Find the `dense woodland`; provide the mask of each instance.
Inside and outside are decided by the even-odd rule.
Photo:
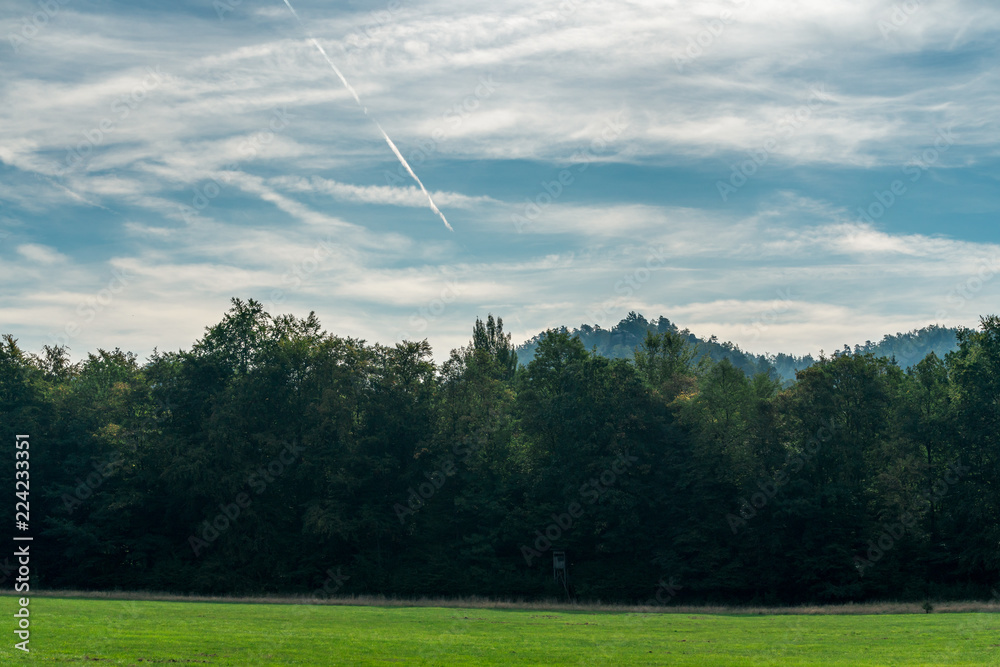
[[[725,359],[749,375],[764,373],[782,380],[785,385],[794,380],[797,372],[814,364],[816,360],[812,355],[798,356],[784,353],[770,354],[756,354],[742,350],[732,342],[720,342],[716,336],[700,338],[688,329],[681,330],[664,316],[648,322],[641,314],[633,312],[609,329],[586,324],[574,329],[560,328],[580,339],[588,350],[609,358],[632,359],[636,348],[642,344],[648,332],[681,334],[698,352],[698,357],[705,356],[717,362]],[[906,369],[918,363],[933,351],[940,359],[958,347],[957,329],[934,324],[922,329],[885,336],[878,342],[867,341],[864,345],[847,346],[837,354],[868,354],[895,359],[902,368]],[[533,357],[543,332],[517,347],[519,361],[526,365]],[[744,329],[749,338],[757,338],[762,331],[766,331],[770,318],[765,317]]]
[[[760,603],[833,602],[870,599],[989,598],[1000,574],[1000,317],[985,317],[979,330],[958,330],[958,349],[942,358],[933,353],[906,370],[894,360],[851,349],[816,360],[785,388],[773,372],[748,375],[728,360],[714,361],[671,325],[647,332],[630,360],[602,357],[567,331],[551,331],[534,340],[534,356],[522,365],[500,320],[476,321],[470,343],[436,366],[426,341],[383,346],[325,333],[315,317],[271,316],[257,303],[234,300],[232,309],[187,351],[157,353],[144,362],[123,351],[100,351],[75,364],[60,347],[29,355],[8,335],[0,348],[0,422],[13,471],[15,433],[31,434],[32,564],[40,587],[248,594],[256,592],[524,597],[564,596],[553,580],[552,551],[566,551],[573,593],[581,600]]]

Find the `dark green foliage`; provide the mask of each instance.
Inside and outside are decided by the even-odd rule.
[[[732,347],[698,340],[662,318],[653,325],[634,313],[613,330],[549,331],[532,341],[532,358],[522,365],[500,318],[476,319],[470,343],[436,366],[425,341],[383,346],[326,334],[315,317],[270,316],[258,302],[233,300],[232,309],[188,351],[155,354],[144,363],[122,350],[100,350],[74,365],[60,347],[28,355],[8,335],[0,346],[0,423],[13,460],[14,433],[30,433],[37,583],[50,588],[125,588],[217,593],[297,592],[534,597],[565,595],[552,581],[552,551],[568,552],[572,590],[580,598],[624,601],[781,603],[989,596],[1000,575],[1000,318],[984,318],[980,331],[960,330],[957,350],[914,360],[903,354],[925,342],[947,344],[947,330],[936,328],[821,358],[784,385],[771,366]]]

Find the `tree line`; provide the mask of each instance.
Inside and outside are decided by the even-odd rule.
[[[230,311],[187,350],[154,354],[142,362],[129,352],[99,350],[76,364],[60,346],[28,354],[8,334],[0,347],[0,423],[12,467],[16,433],[30,433],[37,586],[52,589],[114,589],[236,594],[287,593],[521,597],[527,599],[565,595],[553,579],[552,553],[566,552],[573,593],[581,599],[629,602],[803,603],[877,599],[989,598],[1000,577],[1000,317],[984,317],[979,328],[957,331],[958,348],[941,359],[934,352],[908,369],[871,353],[845,351],[817,360],[785,388],[771,373],[746,374],[727,359],[713,361],[676,330],[648,331],[631,359],[611,359],[589,351],[577,336],[556,329],[536,338],[533,358],[521,365],[501,319],[476,320],[470,342],[436,365],[426,341],[385,346],[325,333],[316,316],[269,315],[258,302],[234,300]]]

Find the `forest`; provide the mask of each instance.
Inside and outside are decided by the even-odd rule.
[[[686,329],[681,330],[665,316],[650,321],[637,312],[631,312],[611,329],[585,324],[573,329],[559,328],[582,340],[585,348],[606,357],[632,359],[637,346],[643,342],[648,332],[661,333],[669,331],[685,337],[690,345],[697,349],[699,357],[706,356],[717,362],[726,359],[750,376],[763,373],[782,380],[785,385],[794,380],[797,372],[812,365],[817,360],[810,354],[800,356],[785,353],[769,354],[756,354],[745,351],[732,342],[720,342],[716,336],[700,337]],[[958,347],[956,328],[932,325],[921,329],[893,335],[886,335],[878,342],[867,341],[864,345],[845,346],[835,353],[861,354],[867,353],[896,360],[902,368],[906,369],[921,361],[931,352],[942,358]],[[778,311],[776,307],[749,326],[743,327],[743,333],[755,341],[762,331],[766,331],[770,320],[777,316]],[[516,347],[519,361],[525,365],[533,358],[539,339],[547,333],[543,332]]]
[[[764,368],[750,373],[726,358],[714,359],[675,326],[645,327],[630,358],[608,358],[568,330],[551,330],[532,340],[532,357],[521,362],[501,319],[475,320],[470,342],[437,365],[426,340],[384,346],[325,332],[316,316],[269,315],[259,302],[234,299],[230,310],[186,351],[156,352],[143,361],[125,350],[99,350],[74,363],[64,347],[27,352],[8,334],[0,346],[0,425],[13,471],[15,434],[30,434],[35,588],[238,594],[466,596],[531,599],[562,597],[619,602],[792,604],[877,600],[984,599],[996,594],[1000,568],[1000,317],[983,317],[977,329],[957,329],[954,350],[905,364],[862,347],[815,358],[789,381]],[[553,582],[554,551],[567,553],[570,591]],[[0,568],[7,582],[15,576],[9,558]]]

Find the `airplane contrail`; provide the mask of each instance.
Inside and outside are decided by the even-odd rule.
[[[306,32],[309,39],[330,66],[346,88],[352,95],[363,112],[378,128],[386,142],[401,164],[417,184],[427,198],[430,207],[442,220],[448,230],[454,231],[444,215],[437,206],[426,188],[405,159],[395,144],[377,121],[369,115],[368,110],[361,101],[359,95],[316,39],[310,34],[296,11],[288,0],[283,1]]]

